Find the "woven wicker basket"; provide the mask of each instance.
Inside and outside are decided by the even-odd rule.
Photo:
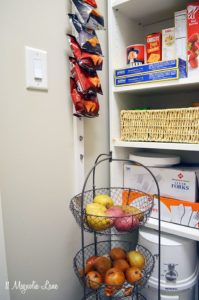
[[[121,110],[121,140],[126,141],[145,141],[168,142],[188,143],[192,143],[196,144],[199,143],[199,107],[193,107],[189,108],[166,109],[154,110]]]

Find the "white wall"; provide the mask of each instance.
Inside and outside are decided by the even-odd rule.
[[[59,285],[59,290],[50,292],[39,290],[28,291],[24,296],[16,289],[11,290],[11,300],[41,300],[80,300],[80,287],[72,268],[72,258],[80,246],[80,232],[68,208],[69,199],[74,195],[73,158],[73,126],[72,107],[69,92],[69,72],[65,51],[67,43],[65,35],[70,26],[66,14],[69,10],[70,0],[43,0],[39,1],[31,0],[0,0],[0,80],[1,84],[0,93],[0,183],[2,194],[2,203],[7,257],[8,273],[11,288],[15,281],[25,283],[30,283],[34,280],[39,284],[43,284],[46,280]],[[108,151],[108,106],[106,32],[102,31],[99,35],[105,55],[105,63],[102,75],[102,83],[104,91],[104,96],[99,98],[101,105],[100,118],[85,121],[85,138],[86,172],[91,166],[95,158],[99,153]],[[25,87],[25,60],[24,49],[25,45],[46,50],[48,55],[49,92],[43,92],[27,91]],[[107,185],[109,176],[107,166],[104,172],[98,175],[99,185]],[[100,9],[105,15],[106,11],[106,0],[99,0]]]

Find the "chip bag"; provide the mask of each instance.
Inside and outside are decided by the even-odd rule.
[[[89,91],[95,93],[103,94],[101,87],[101,85],[100,80],[96,72],[92,76],[84,70],[79,66],[76,59],[72,57],[69,58],[71,65],[71,71],[72,75],[76,82],[79,92],[84,93],[82,94],[87,94]]]
[[[94,30],[99,30],[104,28],[104,19],[102,15],[101,15],[99,11],[90,5],[88,5],[88,2],[92,2],[87,0],[86,2],[82,0],[72,0],[76,9],[78,16],[83,24],[88,28]]]
[[[102,55],[102,52],[100,44],[97,36],[94,30],[90,30],[85,27],[79,20],[76,14],[68,14],[71,21],[75,29],[76,33],[76,37],[79,44],[82,50],[92,53],[99,54],[97,55]]]
[[[77,62],[81,68],[85,69],[89,74],[94,75],[97,69],[98,71],[102,70],[103,59],[102,56],[84,51],[85,50],[82,50],[75,37],[69,34],[67,34],[67,35],[71,49],[73,53],[73,54],[77,60]]]
[[[96,94],[83,95],[83,94],[78,91],[76,83],[74,79],[72,78],[70,78],[70,90],[72,99],[76,112],[75,114],[74,112],[74,116],[80,117],[84,116],[85,117],[96,117],[100,114],[98,114],[99,110],[99,103]]]
[[[82,0],[82,2],[88,4],[93,7],[96,8],[97,8],[97,4],[95,0]]]

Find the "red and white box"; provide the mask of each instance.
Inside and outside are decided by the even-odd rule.
[[[160,33],[153,33],[146,36],[146,57],[147,63],[152,63],[157,62],[162,60],[162,34]]]
[[[194,77],[199,76],[199,1],[197,2],[193,2],[189,4],[187,4],[187,31],[188,37],[187,41],[188,57],[188,76],[190,77]]]

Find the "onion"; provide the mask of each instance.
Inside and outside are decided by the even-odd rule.
[[[119,231],[129,231],[134,229],[138,227],[139,223],[139,219],[135,216],[129,215],[124,215],[121,217],[116,219],[114,223],[115,228]]]
[[[124,215],[124,213],[122,209],[123,208],[115,207],[114,206],[106,210],[106,215],[110,217],[114,217],[112,218],[110,218],[111,224],[115,224],[113,223],[117,220],[115,219]]]

